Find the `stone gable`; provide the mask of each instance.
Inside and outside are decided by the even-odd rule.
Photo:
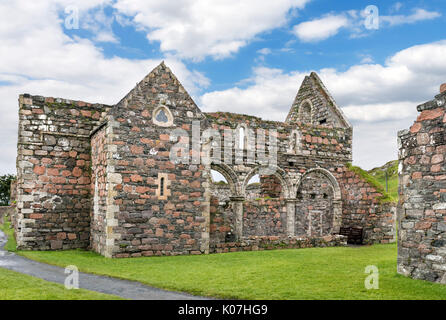
[[[19,248],[29,250],[53,250],[77,248],[89,248],[107,257],[132,257],[158,255],[196,254],[268,248],[342,245],[346,240],[338,235],[341,225],[364,227],[367,243],[394,241],[392,206],[379,204],[380,193],[347,168],[352,159],[352,128],[316,74],[306,77],[286,121],[266,121],[254,116],[217,112],[203,114],[170,69],[162,62],[113,107],[66,100],[24,95],[19,98],[19,127],[16,232]],[[219,171],[227,180],[227,187],[219,189],[212,181],[211,170]],[[311,102],[309,121],[301,121],[300,105],[307,100]],[[259,185],[253,188],[248,183],[257,173],[261,176]],[[225,152],[217,153],[218,146],[225,147]]]

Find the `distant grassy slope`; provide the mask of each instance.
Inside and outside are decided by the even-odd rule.
[[[368,171],[368,173],[376,179],[383,187],[385,189],[386,184],[385,181],[385,171],[388,175],[388,192],[393,199],[398,199],[398,160],[394,160],[389,162],[382,166]]]
[[[397,201],[397,198],[394,198],[393,196],[386,192],[384,183],[384,187],[380,181],[379,181],[367,171],[357,166],[354,166],[348,163],[347,166],[350,170],[354,172],[370,185],[374,187],[377,192],[381,194],[382,195],[378,198],[380,202],[380,203],[395,202]]]

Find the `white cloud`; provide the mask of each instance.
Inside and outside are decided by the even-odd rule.
[[[267,48],[263,48],[257,51],[257,52],[262,55],[268,55],[272,53],[271,49]]]
[[[114,34],[112,29],[112,25],[115,19],[114,16],[108,16],[105,12],[105,5],[103,5],[90,10],[85,12],[80,15],[81,28],[87,30],[91,32],[95,35],[93,40],[97,42],[102,42],[119,43],[119,41]],[[109,3],[106,4],[109,5]]]
[[[374,62],[373,57],[371,55],[367,54],[360,55],[361,59],[362,58],[360,63],[363,64],[370,64]]]
[[[392,120],[390,121],[398,120],[404,118],[414,118],[416,114],[415,106],[416,102],[410,101],[399,101],[397,102],[356,105],[350,105],[343,108],[343,111],[349,119],[353,121],[372,122],[387,121]]]
[[[244,81],[249,87],[242,89],[237,87],[222,91],[217,91],[204,94],[201,99],[200,105],[204,111],[224,111],[238,113],[245,113],[261,117],[270,120],[283,121],[300,84],[304,77],[304,73],[292,73],[288,74],[284,73],[279,69],[272,69],[264,67],[255,67],[253,77]]]
[[[0,12],[7,12],[0,21],[0,62],[0,80],[4,85],[0,85],[0,108],[2,115],[0,119],[0,137],[2,137],[2,151],[0,155],[0,174],[15,172],[16,143],[18,114],[18,94],[26,93],[111,104],[117,103],[139,81],[161,61],[157,60],[132,60],[116,57],[106,59],[100,49],[90,40],[78,38],[72,39],[62,32],[63,21],[59,14],[64,12],[64,1],[42,1],[13,0],[0,2]],[[209,79],[197,71],[189,71],[181,61],[166,58],[166,63],[172,68],[180,80],[192,95],[198,95],[200,89],[209,85]],[[86,12],[99,6],[102,1],[76,1],[80,9]]]
[[[380,22],[383,22],[391,26],[406,24],[410,24],[426,20],[431,20],[440,17],[441,13],[433,11],[429,11],[419,8],[415,8],[413,14],[409,15],[380,16]]]
[[[349,20],[346,16],[341,14],[342,15],[328,15],[324,17],[310,21],[301,23],[293,27],[293,31],[296,36],[303,42],[315,42],[327,39],[328,38],[337,34],[341,28],[349,26]]]
[[[399,2],[397,2],[392,6],[391,11],[393,12],[397,12],[403,7],[403,3]]]
[[[347,30],[350,34],[350,38],[358,38],[366,36],[371,33],[365,28],[364,24],[367,14],[365,11],[350,10],[339,13],[331,13],[319,18],[309,21],[303,22],[293,27],[293,34],[303,42],[317,42],[325,40],[338,34],[343,29]],[[441,13],[434,11],[429,11],[419,8],[414,8],[412,14],[408,15],[379,15],[379,29],[386,28],[404,24],[411,24],[427,20],[435,19],[441,16]],[[394,10],[401,8],[397,3]]]
[[[236,52],[261,33],[284,25],[287,21],[290,11],[304,7],[311,0],[246,0],[242,1],[236,0],[179,0],[175,1],[133,0],[118,0],[114,7],[118,13],[131,18],[137,27],[147,32],[147,38],[151,41],[158,41],[162,52],[174,53],[180,57],[199,60],[207,56],[211,56],[217,59],[227,57]]]
[[[398,130],[408,128],[417,116],[416,105],[431,99],[439,92],[439,85],[444,82],[444,74],[446,74],[446,40],[408,48],[397,53],[388,59],[386,64],[363,64],[350,67],[348,70],[340,72],[334,69],[323,69],[318,71],[322,80],[354,125],[354,161],[367,169],[396,158],[396,135]],[[217,111],[241,112],[261,117],[265,119],[284,121],[303,78],[309,71],[298,71],[286,73],[281,70],[262,67],[253,69],[253,77],[244,82],[245,88],[235,87],[227,90],[210,92],[203,95],[201,101],[202,108],[207,111]]]

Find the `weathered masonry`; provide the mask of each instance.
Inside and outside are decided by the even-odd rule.
[[[256,117],[229,113],[202,113],[168,67],[162,62],[116,105],[111,106],[21,94],[19,101],[19,124],[16,235],[19,248],[29,250],[46,250],[89,248],[108,257],[192,254],[291,247],[342,245],[346,239],[338,234],[340,226],[365,228],[365,243],[394,242],[394,211],[391,203],[380,204],[380,193],[347,166],[352,160],[352,127],[315,72],[305,78],[285,122],[266,121]],[[190,161],[170,161],[172,150],[181,142]],[[266,143],[264,149],[252,150],[251,130],[259,137],[263,131]],[[266,165],[262,159],[275,153],[277,157],[269,174],[262,170]],[[227,184],[217,184],[212,181],[212,169],[226,177]],[[260,184],[250,184],[250,178],[260,174]],[[175,134],[179,129],[185,137],[179,140]],[[225,152],[218,153],[216,147],[224,145]],[[202,157],[210,161],[192,161]],[[228,132],[235,132],[234,136],[228,136]]]
[[[420,113],[415,122],[409,130],[403,130],[398,133],[399,153],[399,191],[400,199],[398,207],[398,273],[417,279],[421,279],[446,284],[446,169],[445,165],[446,143],[445,131],[446,115],[446,83],[440,89],[441,93],[432,100],[416,107]]]

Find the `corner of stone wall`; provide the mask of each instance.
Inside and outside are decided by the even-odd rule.
[[[34,219],[24,219],[24,214],[33,214],[33,209],[29,208],[27,202],[31,203],[34,199],[33,195],[24,195],[24,189],[34,189],[34,185],[32,172],[33,164],[30,162],[24,160],[25,156],[33,155],[32,151],[25,149],[20,143],[22,138],[27,140],[28,133],[21,130],[25,124],[22,115],[28,112],[24,109],[24,105],[31,106],[33,103],[32,98],[27,95],[20,94],[19,99],[19,107],[18,111],[19,115],[18,130],[19,134],[18,141],[19,146],[17,153],[17,184],[16,205],[17,211],[16,218],[15,231],[14,231],[18,249],[28,249],[26,245],[26,241],[33,241],[34,237],[27,235],[33,231],[30,226],[34,225],[35,221]]]
[[[113,142],[120,137],[117,135],[115,128],[119,128],[119,122],[114,120],[113,116],[109,116],[106,131],[107,169],[106,168],[107,175],[107,180],[106,221],[106,241],[105,252],[101,253],[106,257],[111,258],[120,251],[115,244],[115,240],[120,239],[120,234],[115,232],[115,228],[118,227],[119,221],[118,223],[119,205],[115,204],[115,199],[118,194],[116,186],[122,183],[122,178],[121,174],[115,172],[115,167],[116,161],[113,156],[117,153],[117,145]]]
[[[210,215],[211,188],[210,183],[210,166],[207,166],[203,173],[203,177],[205,178],[205,182],[202,183],[205,189],[204,195],[205,201],[201,204],[203,221],[201,224],[202,231],[201,236],[201,242],[200,251],[205,254],[210,254],[210,224],[211,220]]]

